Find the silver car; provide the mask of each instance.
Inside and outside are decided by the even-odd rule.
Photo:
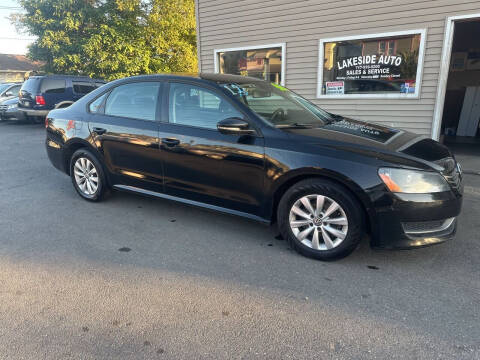
[[[19,92],[22,85],[22,83],[1,83],[0,86],[0,104],[7,100],[17,97]]]

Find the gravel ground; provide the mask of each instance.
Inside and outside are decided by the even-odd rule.
[[[350,257],[337,262],[325,263],[302,257],[294,252],[267,227],[244,219],[215,213],[171,202],[115,192],[106,202],[94,204],[82,200],[74,191],[69,179],[51,166],[44,151],[44,130],[41,126],[0,122],[0,358],[5,359],[184,359],[191,358],[302,359],[480,359],[480,176],[467,175],[464,205],[456,240],[441,245],[412,251],[373,251],[365,241]]]

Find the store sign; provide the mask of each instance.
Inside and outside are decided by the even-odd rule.
[[[322,82],[319,86],[319,93],[326,95],[365,94],[415,94],[416,90],[418,64],[422,35],[415,33],[377,38],[366,38],[332,41],[323,43],[323,65]]]
[[[337,62],[337,68],[338,70],[336,80],[353,79],[366,79],[389,78],[400,78],[401,74],[399,68],[402,63],[402,56],[370,55],[365,56],[351,57]]]

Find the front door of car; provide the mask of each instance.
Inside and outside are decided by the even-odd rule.
[[[90,104],[91,117],[89,123],[89,130],[92,138],[92,142],[103,155],[106,167],[111,175],[113,184],[131,186],[159,192],[163,191],[163,179],[162,162],[159,152],[158,121],[160,114],[159,99],[161,95],[162,83],[154,81],[145,81],[122,84],[98,98]]]
[[[169,123],[160,123],[160,150],[164,162],[165,182],[165,192],[170,195],[250,214],[261,215],[263,198],[264,171],[264,140],[259,133],[255,135],[229,135],[220,133],[217,129],[217,123],[225,118],[245,116],[227,99],[215,90],[189,83],[171,82],[168,89],[168,115]]]

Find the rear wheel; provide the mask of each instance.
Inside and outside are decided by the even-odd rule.
[[[344,257],[348,255],[356,248],[364,233],[364,222],[362,210],[355,198],[342,186],[330,181],[321,179],[308,179],[300,182],[291,187],[284,195],[280,202],[277,215],[281,234],[286,239],[296,251],[306,256],[322,260],[330,260]]]
[[[91,152],[86,149],[79,149],[72,155],[70,163],[70,176],[75,189],[80,196],[85,199],[91,201],[99,201],[103,199],[108,188],[106,183],[105,176],[101,163]]]

